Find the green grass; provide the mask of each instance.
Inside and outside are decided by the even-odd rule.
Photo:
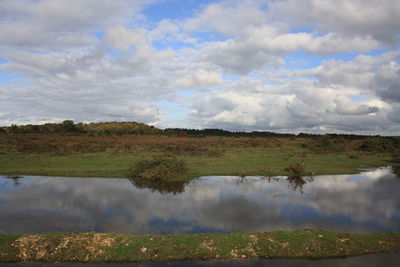
[[[358,151],[344,152],[336,152],[320,154],[312,152],[310,149],[291,146],[270,147],[258,146],[254,147],[225,147],[221,156],[213,156],[203,155],[199,156],[177,155],[177,158],[186,161],[189,173],[174,179],[185,180],[200,176],[213,175],[288,175],[286,168],[292,163],[304,161],[306,172],[316,175],[325,174],[344,174],[357,173],[359,168],[366,168],[391,165],[391,155],[382,153],[367,153]],[[56,155],[49,153],[20,153],[16,152],[0,154],[0,175],[13,175],[17,174],[28,175],[72,176],[81,177],[127,177],[134,164],[142,159],[149,159],[162,155],[162,151],[143,149],[138,150],[133,153],[124,151],[116,153],[105,152],[83,153],[73,153],[66,155]]]
[[[354,256],[372,253],[379,253],[400,250],[400,233],[358,234],[340,233],[323,230],[308,230],[304,229],[291,232],[280,231],[252,233],[215,234],[169,235],[165,236],[86,233],[55,233],[33,234],[0,234],[0,262],[32,261],[55,262],[125,262],[148,261],[165,261],[178,260],[248,258],[262,257],[275,258],[302,258],[315,259]]]

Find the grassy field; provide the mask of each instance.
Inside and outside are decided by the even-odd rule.
[[[174,157],[186,162],[189,172],[183,176],[176,177],[172,179],[185,180],[206,175],[288,175],[287,167],[292,163],[303,161],[307,174],[334,174],[357,173],[359,168],[365,168],[391,165],[391,154],[383,152],[372,153],[367,151],[359,150],[361,140],[331,141],[331,146],[324,147],[314,139],[307,138],[237,137],[210,137],[198,138],[136,135],[110,136],[90,136],[46,134],[0,134],[0,175],[42,175],[92,177],[127,177],[135,163],[141,159],[150,159],[160,157]]]
[[[357,234],[339,233],[322,230],[299,230],[291,232],[279,231],[254,233],[214,234],[170,235],[161,236],[87,233],[52,233],[19,235],[21,234],[0,234],[0,262],[32,261],[53,262],[124,262],[147,261],[166,261],[194,259],[219,259],[264,257],[273,258],[306,258],[313,259],[354,256],[372,253],[379,253],[400,250],[400,233],[394,234]]]

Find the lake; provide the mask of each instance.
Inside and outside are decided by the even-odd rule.
[[[163,234],[216,232],[220,233],[280,230],[290,230],[302,228],[318,228],[357,233],[382,232],[400,232],[400,178],[393,173],[390,167],[384,167],[350,175],[328,175],[290,179],[284,176],[274,177],[241,177],[213,176],[201,177],[188,183],[177,182],[151,185],[127,179],[103,178],[75,178],[28,176],[18,179],[0,177],[0,233],[79,232],[89,231],[144,234]]]

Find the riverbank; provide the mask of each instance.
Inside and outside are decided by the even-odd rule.
[[[299,230],[291,232],[279,231],[253,233],[211,234],[171,235],[135,235],[100,233],[55,233],[33,234],[0,234],[0,262],[36,261],[47,262],[127,262],[150,261],[164,261],[208,259],[263,258],[290,258],[294,259],[305,258],[310,259],[335,258],[387,252],[400,250],[400,233],[352,234],[335,232],[323,230]]]
[[[333,174],[347,174],[359,172],[359,168],[369,168],[392,165],[392,154],[384,151],[373,152],[360,149],[362,145],[362,140],[344,140],[334,139],[322,142],[317,139],[295,137],[287,138],[259,137],[255,138],[243,137],[205,137],[201,138],[177,137],[128,135],[120,136],[78,136],[34,134],[28,135],[0,135],[0,175],[39,175],[81,177],[129,177],[132,168],[138,160],[165,157],[174,157],[185,162],[189,171],[184,175],[175,178],[171,180],[189,180],[200,176],[217,175],[262,175],[266,176],[289,175],[287,168],[290,164],[303,162],[307,173],[314,175]]]

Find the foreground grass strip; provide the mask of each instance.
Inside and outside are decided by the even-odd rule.
[[[274,258],[307,258],[311,259],[353,256],[372,253],[379,253],[393,251],[400,251],[400,233],[358,234],[339,233],[322,230],[299,230],[291,232],[280,231],[253,233],[213,234],[171,235],[162,236],[89,233],[55,233],[33,234],[0,234],[0,262],[28,261],[59,262],[124,262],[147,261],[163,261],[197,259],[219,259],[263,257]]]

